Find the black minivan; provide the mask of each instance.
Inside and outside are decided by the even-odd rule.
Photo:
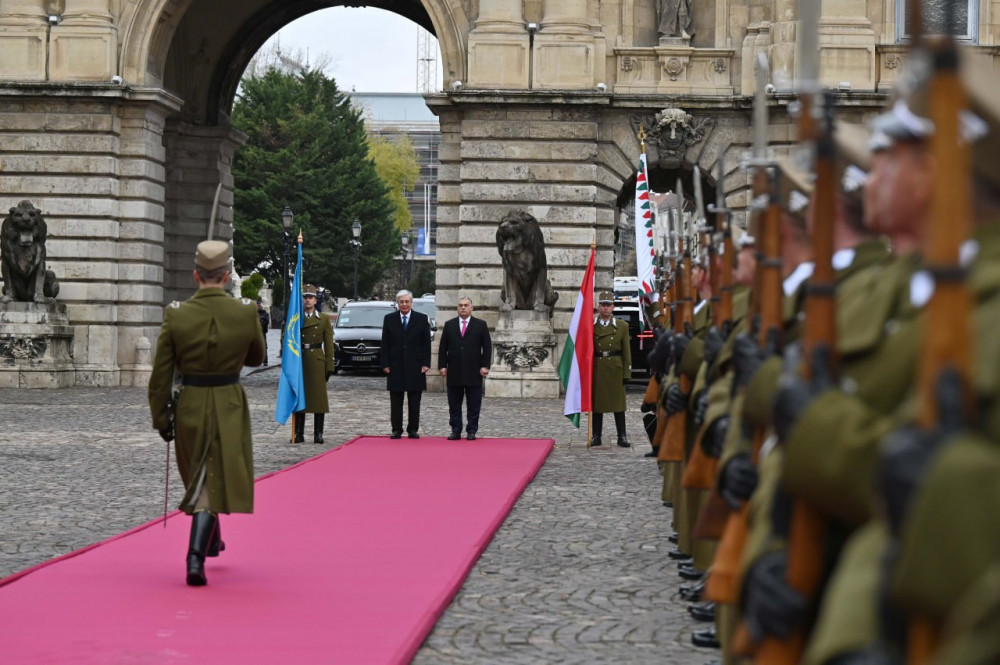
[[[340,310],[334,330],[335,362],[335,372],[344,369],[380,369],[380,350],[383,321],[386,314],[397,311],[395,303],[387,301],[349,301]]]

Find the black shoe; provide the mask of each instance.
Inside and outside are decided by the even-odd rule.
[[[676,547],[668,551],[668,557],[671,559],[683,561],[689,560],[693,558],[691,555],[680,550],[680,549]]]
[[[643,457],[650,458],[656,458],[658,455],[658,450],[650,450],[652,451],[646,453]]]
[[[677,544],[679,540],[679,534],[675,533],[673,533],[668,536],[668,541],[672,543]]]
[[[402,435],[402,432],[397,431],[393,431],[391,434],[390,438],[393,439],[400,439]]]
[[[696,620],[702,622],[714,622],[716,617],[716,606],[714,602],[709,601],[704,603],[695,603],[688,606],[688,613]]]
[[[318,432],[314,434],[314,443],[319,444],[323,444],[324,442],[323,434],[322,432]]]
[[[704,582],[698,582],[690,585],[682,585],[680,588],[679,594],[681,598],[690,602],[699,602],[704,588]]]
[[[720,644],[716,636],[716,631],[714,626],[704,630],[692,632],[691,640],[694,646],[708,648],[720,648]]]
[[[681,578],[688,580],[698,580],[702,579],[704,572],[691,565],[682,563],[678,569],[678,573]]]
[[[469,441],[475,441],[477,438],[475,434],[468,434],[466,438]]]
[[[631,443],[630,443],[625,435],[620,435],[617,440],[617,446],[627,448],[631,447]]]
[[[454,431],[446,438],[449,440],[457,440],[461,439],[461,435],[460,432],[456,432]]]
[[[591,447],[598,447],[602,446],[602,441],[600,436],[594,436],[596,437],[592,437],[590,444]]]
[[[305,411],[294,412],[294,420],[295,422],[293,443],[304,443]]]
[[[213,538],[217,523],[216,516],[206,510],[193,514],[192,519],[187,560],[187,572],[186,581],[188,586],[203,586],[207,584],[204,566],[205,559],[209,544]]]
[[[418,433],[414,432],[411,432],[407,435],[409,439],[419,439],[420,437]]]

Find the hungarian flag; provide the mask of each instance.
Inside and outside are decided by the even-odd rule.
[[[566,342],[559,365],[559,374],[566,391],[564,413],[576,427],[579,427],[581,413],[588,413],[592,410],[593,372],[595,263],[596,251],[592,250],[576,303]]]
[[[639,296],[648,302],[656,302],[655,293],[653,221],[651,207],[646,154],[642,152],[640,158],[636,182],[634,215],[635,219],[635,241],[637,273]]]

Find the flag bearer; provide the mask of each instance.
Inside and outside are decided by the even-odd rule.
[[[593,423],[592,446],[602,446],[601,437],[604,413],[614,412],[618,446],[630,447],[626,434],[625,415],[625,385],[630,377],[631,369],[630,343],[627,323],[614,317],[614,294],[608,290],[599,294],[599,315],[594,324]]]

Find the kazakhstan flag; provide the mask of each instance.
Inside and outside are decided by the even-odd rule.
[[[304,385],[301,346],[302,301],[301,290],[302,246],[299,242],[297,260],[286,316],[281,371],[275,414],[276,421],[284,425],[293,412],[304,410],[306,402]]]

